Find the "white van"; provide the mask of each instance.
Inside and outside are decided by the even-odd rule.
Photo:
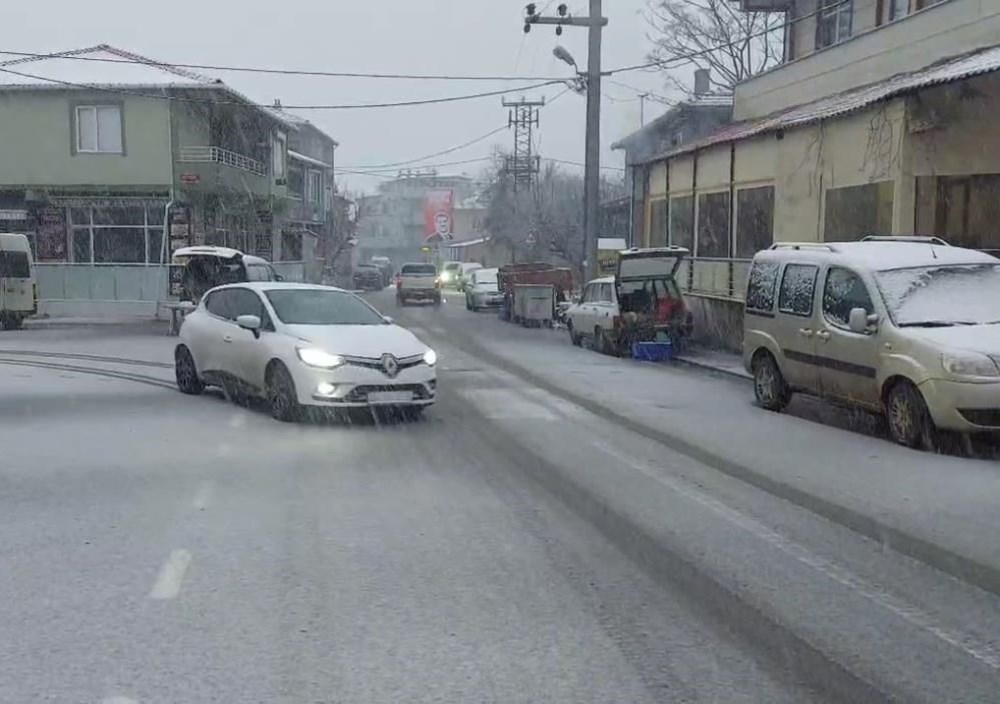
[[[33,260],[28,238],[25,234],[0,233],[0,325],[6,330],[17,329],[21,327],[24,318],[37,312],[37,290]]]
[[[744,365],[753,375],[756,398],[765,409],[781,410],[796,390],[886,414],[892,438],[903,446],[932,448],[935,428],[967,433],[1000,430],[1000,259],[979,251],[949,246],[938,238],[898,237],[868,237],[859,242],[829,243],[779,243],[757,254],[750,269],[744,309]]]

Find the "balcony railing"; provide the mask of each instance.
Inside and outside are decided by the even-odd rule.
[[[219,163],[260,176],[266,176],[266,166],[261,162],[241,154],[217,146],[187,146],[181,148],[180,162],[207,163]]]

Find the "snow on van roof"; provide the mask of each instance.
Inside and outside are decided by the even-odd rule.
[[[821,260],[832,258],[866,269],[879,271],[922,266],[965,264],[1000,264],[1000,259],[981,251],[959,247],[926,243],[898,241],[803,243],[777,243],[773,248],[757,254],[766,258],[777,257],[779,253],[793,251],[810,258]]]

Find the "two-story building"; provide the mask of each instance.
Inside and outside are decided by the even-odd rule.
[[[38,263],[40,296],[43,312],[153,311],[166,290],[164,267],[177,247],[203,243],[227,245],[277,261],[303,260],[308,253],[293,233],[286,239],[282,233],[298,224],[323,222],[324,191],[332,181],[332,139],[315,137],[315,128],[283,111],[263,108],[221,81],[105,45],[0,64],[0,229],[28,233]],[[298,193],[290,179],[297,163],[318,161],[319,180],[304,169],[297,172],[307,182]],[[303,276],[303,266],[285,266],[290,277]],[[299,153],[288,147],[302,142]]]
[[[656,242],[665,221],[667,242],[690,247],[694,256],[681,273],[704,333],[721,342],[738,345],[739,315],[749,257],[774,241],[828,241],[854,238],[864,233],[937,234],[956,245],[1000,250],[1000,130],[995,119],[1000,103],[1000,2],[985,0],[739,0],[745,8],[765,8],[786,12],[785,63],[738,84],[734,94],[733,122],[689,143],[666,149],[644,161],[648,171],[644,200],[644,243]]]

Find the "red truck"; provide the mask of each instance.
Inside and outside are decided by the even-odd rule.
[[[555,298],[556,302],[567,300],[573,286],[572,269],[559,267],[545,263],[523,263],[521,264],[510,264],[500,267],[498,273],[498,284],[504,300],[500,313],[501,319],[509,321],[512,317],[514,298],[514,286],[520,284],[552,285],[555,290]]]

